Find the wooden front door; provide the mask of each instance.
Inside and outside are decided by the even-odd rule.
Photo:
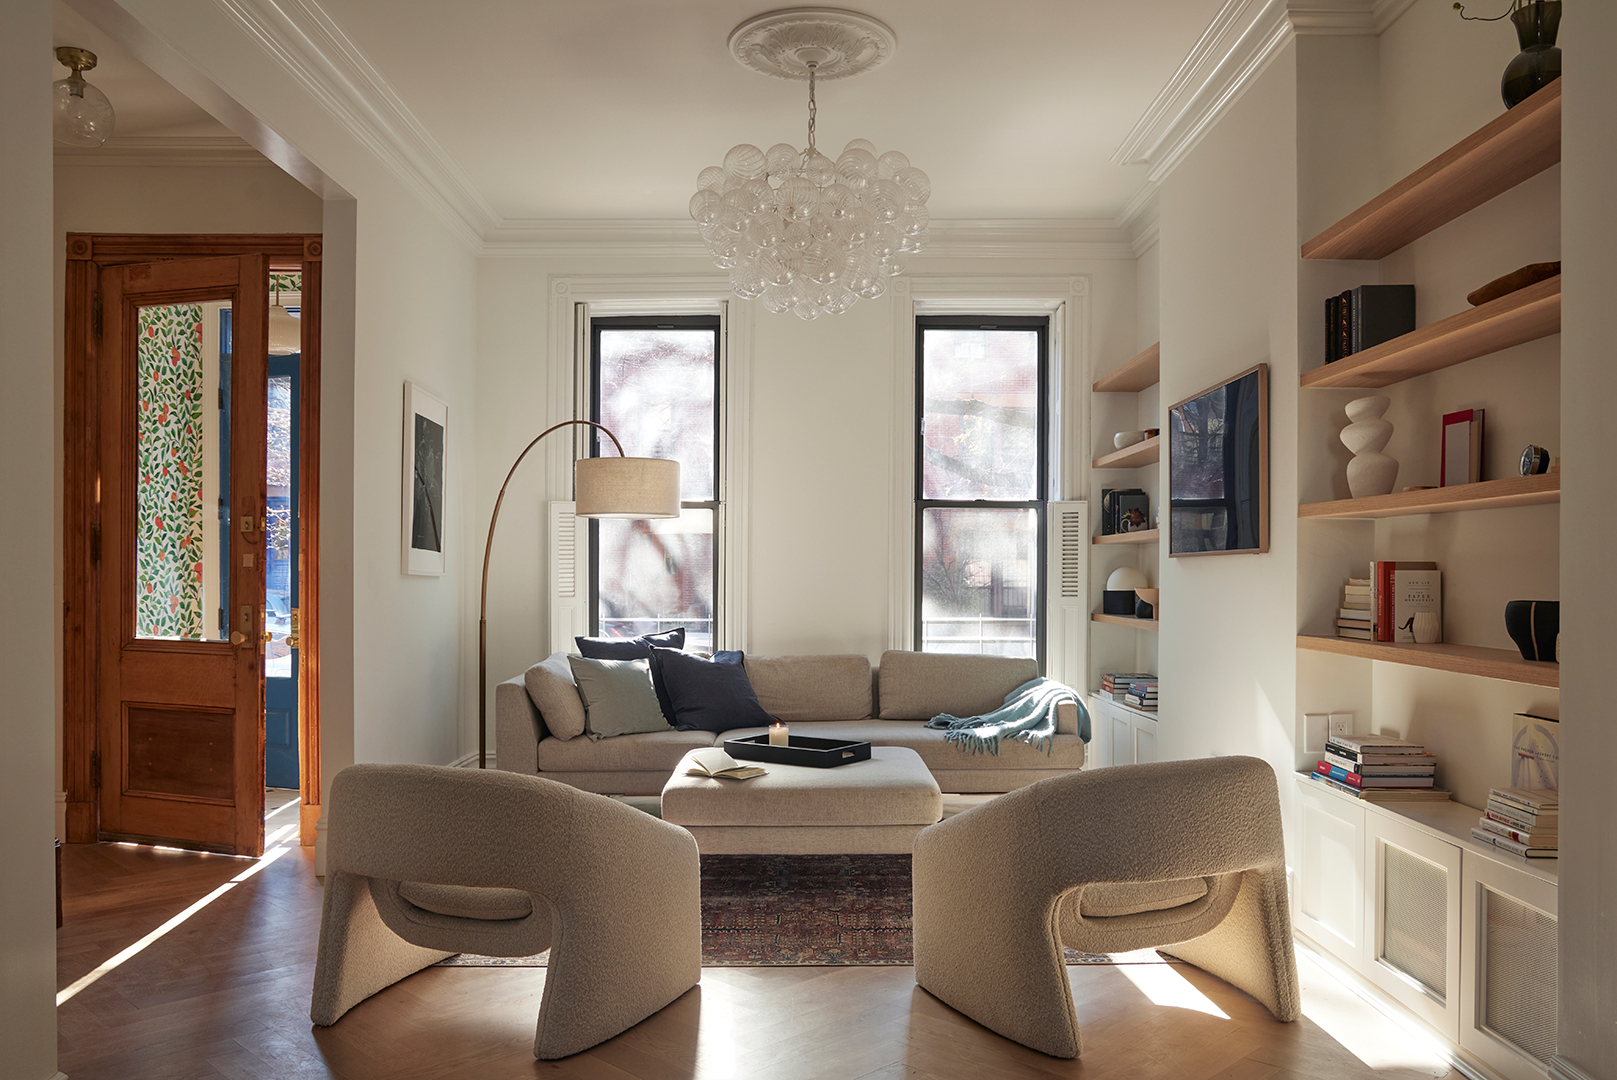
[[[100,400],[99,718],[100,837],[154,841],[242,855],[259,855],[263,847],[263,667],[266,458],[268,263],[263,254],[116,265],[100,270],[101,328],[98,369]]]

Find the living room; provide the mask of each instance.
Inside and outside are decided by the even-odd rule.
[[[1109,570],[1141,564],[1168,604],[1158,631],[1090,625],[1086,656],[1065,681],[1092,692],[1102,671],[1160,672],[1159,760],[1256,754],[1279,774],[1289,864],[1303,859],[1294,775],[1306,762],[1303,714],[1353,712],[1357,730],[1420,735],[1446,763],[1457,802],[1478,806],[1509,747],[1509,717],[1559,708],[1558,689],[1299,651],[1298,634],[1324,633],[1343,578],[1366,558],[1437,558],[1450,575],[1452,640],[1504,649],[1503,600],[1565,596],[1562,653],[1575,716],[1591,714],[1606,682],[1597,616],[1614,583],[1598,546],[1607,515],[1601,434],[1600,284],[1610,284],[1611,76],[1593,60],[1614,37],[1611,14],[1578,6],[1561,42],[1570,53],[1563,163],[1382,265],[1298,262],[1302,242],[1499,115],[1498,76],[1517,49],[1507,25],[1463,23],[1447,3],[1320,4],[1186,5],[1154,52],[1165,97],[1128,174],[1150,198],[1067,215],[938,214],[929,248],[888,296],[812,322],[730,301],[728,609],[735,647],[762,654],[861,653],[911,647],[913,336],[917,311],[1060,312],[1063,496],[1095,505],[1119,476],[1089,468],[1119,430],[1158,427],[1162,409],[1261,361],[1269,365],[1271,538],[1267,555],[1184,561],[1147,547],[1102,549],[1089,563],[1092,608]],[[34,149],[8,154],[3,173],[10,286],[2,292],[20,380],[7,408],[5,498],[36,524],[4,533],[10,565],[59,565],[55,413],[27,403],[55,399],[62,318],[41,268],[61,265],[65,232],[321,232],[326,243],[325,349],[353,363],[328,365],[321,738],[326,778],[352,762],[451,763],[477,748],[477,573],[487,516],[509,461],[539,429],[574,413],[574,304],[665,301],[667,314],[726,299],[679,206],[603,224],[578,192],[541,222],[515,220],[477,229],[476,192],[437,163],[366,145],[351,126],[375,85],[333,110],[266,54],[225,10],[148,2],[70,7],[275,164],[87,166]],[[1399,487],[1435,483],[1437,416],[1486,402],[1495,413],[1487,476],[1504,476],[1527,441],[1566,461],[1565,505],[1470,514],[1463,527],[1302,523],[1291,507],[1346,496],[1341,409],[1355,393],[1300,390],[1298,377],[1317,365],[1322,298],[1366,281],[1415,281],[1450,316],[1455,297],[1527,262],[1572,262],[1561,344],[1539,342],[1513,351],[1526,376],[1493,359],[1432,379],[1431,399],[1398,399]],[[50,1077],[54,954],[44,956],[51,878],[44,844],[61,780],[58,668],[59,603],[48,574],[8,583],[7,801],[19,830],[4,843],[21,885],[6,898],[7,1036],[32,1076]],[[1598,972],[1612,937],[1596,906],[1610,884],[1594,795],[1611,736],[1575,726],[1567,732],[1568,873],[1560,880],[1559,1076],[1612,1076],[1617,1058]],[[544,504],[570,496],[565,439],[555,439],[511,484],[490,601],[489,682],[510,678],[554,650]],[[441,578],[398,572],[399,389],[409,380],[430,387],[450,408],[451,557]],[[31,111],[54,77],[43,62],[62,8],[31,1],[6,11],[8,113]],[[732,137],[695,155],[709,165],[734,141],[800,140],[802,87],[772,85],[759,83],[764,132],[736,120]],[[1137,401],[1087,394],[1089,384],[1160,340],[1160,386]],[[830,144],[870,132],[843,127],[861,85],[822,88],[820,122]],[[753,11],[727,6],[680,40],[729,64],[723,34]],[[1084,103],[1036,101],[1017,120],[1023,139],[1050,123],[1084,124]],[[920,51],[929,38],[923,7],[874,10]],[[1026,35],[1052,12],[1034,4],[1004,16]],[[511,173],[562,173],[529,145]],[[37,122],[12,119],[5,145],[34,147]],[[1097,36],[1126,58],[1139,28]],[[429,103],[410,100],[437,138],[447,138]],[[880,75],[901,92],[904,50]],[[1141,107],[1110,126],[1127,134],[1149,117]],[[907,151],[902,115],[886,128]]]

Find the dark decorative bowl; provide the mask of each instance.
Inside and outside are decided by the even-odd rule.
[[[1507,631],[1526,660],[1555,662],[1557,658],[1557,638],[1559,631],[1559,601],[1527,600],[1507,601],[1505,619]]]

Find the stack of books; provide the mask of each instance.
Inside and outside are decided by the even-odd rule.
[[[1157,711],[1157,680],[1153,677],[1132,680],[1124,698],[1124,703],[1134,708],[1144,711]]]
[[[1336,622],[1337,636],[1362,640],[1371,640],[1373,636],[1373,625],[1371,607],[1371,580],[1367,578],[1349,578],[1343,589],[1341,605]]]
[[[1411,285],[1363,285],[1326,299],[1325,336],[1325,362],[1331,362],[1416,330],[1415,286]]]
[[[1528,858],[1558,858],[1558,791],[1512,787],[1491,789],[1485,812],[1478,825],[1471,830],[1473,839]]]
[[[1437,612],[1441,624],[1441,573],[1434,561],[1375,561],[1370,564],[1369,595],[1373,640],[1384,642],[1414,642],[1413,618],[1416,613]],[[1442,639],[1439,629],[1438,640]]]
[[[1132,684],[1136,681],[1150,681],[1155,689],[1156,676],[1148,673],[1103,673],[1101,680],[1101,694],[1117,701],[1124,701]]]
[[[1310,778],[1361,800],[1383,802],[1416,799],[1447,800],[1450,792],[1435,787],[1436,757],[1426,752],[1424,746],[1393,737],[1378,735],[1331,736],[1327,740],[1325,753]]]

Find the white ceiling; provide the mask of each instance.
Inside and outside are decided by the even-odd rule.
[[[439,144],[498,218],[506,220],[682,219],[699,173],[738,142],[804,144],[807,86],[757,75],[731,59],[725,41],[736,24],[771,7],[770,0],[456,0],[323,0],[323,9]],[[818,143],[833,156],[853,137],[903,151],[932,178],[934,219],[1111,219],[1146,185],[1145,167],[1113,165],[1113,153],[1190,52],[1222,5],[1216,0],[864,0],[858,9],[890,25],[899,39],[893,59],[873,72],[820,86]],[[57,0],[56,43],[87,45],[102,57],[90,80],[108,93],[118,113],[118,136],[217,136],[225,129]]]

